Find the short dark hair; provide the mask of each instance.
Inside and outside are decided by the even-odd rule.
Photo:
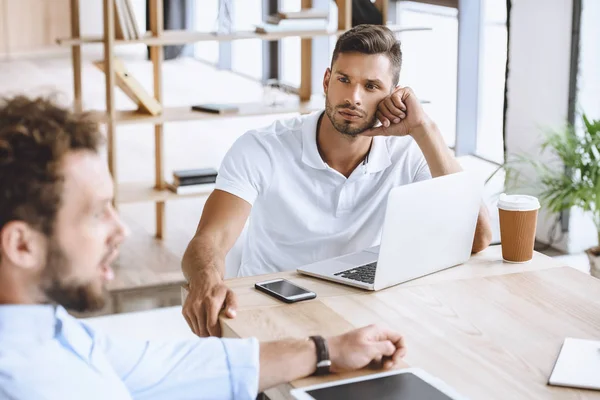
[[[396,38],[394,34],[389,28],[379,25],[371,25],[363,24],[355,27],[342,34],[337,41],[332,57],[331,68],[340,53],[356,52],[366,54],[386,54],[390,60],[392,66],[393,80],[393,87],[398,84],[402,60],[402,55],[400,43]]]
[[[65,155],[71,151],[80,150],[89,150],[97,153],[104,140],[97,123],[88,113],[75,113],[58,105],[50,98],[40,97],[32,99],[25,96],[0,99],[0,231],[8,222],[17,220],[26,222],[35,229],[48,236],[52,235],[57,212],[60,208],[63,185],[61,166]]]

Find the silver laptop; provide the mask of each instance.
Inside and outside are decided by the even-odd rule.
[[[298,272],[308,275],[370,290],[379,290],[463,263],[470,258],[479,209],[482,203],[483,184],[470,173],[462,172],[394,188],[389,192],[381,240],[381,245],[358,252],[318,262],[298,268]]]

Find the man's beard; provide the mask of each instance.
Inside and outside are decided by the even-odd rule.
[[[94,311],[102,309],[106,303],[105,290],[95,288],[93,282],[82,283],[72,282],[65,282],[64,275],[60,272],[69,268],[69,260],[54,239],[50,239],[46,265],[42,277],[42,289],[47,297],[52,301],[70,310],[79,312]]]
[[[326,95],[326,113],[329,119],[336,130],[342,134],[353,138],[376,125],[376,115],[374,114],[370,119],[366,120],[362,124],[353,126],[351,121],[344,120],[338,121],[335,119],[335,115],[336,110],[343,109],[351,110],[356,112],[360,112],[363,116],[367,114],[363,110],[345,104],[343,105],[333,106]]]

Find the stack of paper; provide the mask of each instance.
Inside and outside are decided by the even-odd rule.
[[[256,26],[256,33],[282,32],[299,31],[323,31],[327,29],[329,23],[328,18],[328,14],[326,10],[314,9],[304,9],[304,10],[293,12],[282,12],[269,16],[264,23]]]
[[[584,340],[580,339],[566,338],[561,349],[556,363],[549,379],[549,384],[551,385],[600,390],[600,341]]]

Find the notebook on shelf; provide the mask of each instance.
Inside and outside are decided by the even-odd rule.
[[[239,108],[236,104],[232,104],[205,103],[207,104],[202,104],[194,105],[191,107],[193,111],[206,112],[216,114],[234,114],[238,112]]]
[[[299,11],[281,11],[275,14],[279,19],[327,19],[329,15],[329,10],[325,9],[307,8],[309,9],[303,9]]]
[[[199,169],[193,169],[179,170],[173,171],[173,185],[178,186],[185,186],[201,184],[206,184],[215,183],[218,174],[216,170],[212,168],[201,168]]]

